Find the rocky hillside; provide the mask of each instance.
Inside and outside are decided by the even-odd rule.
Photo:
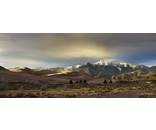
[[[124,80],[128,79],[131,80],[135,80],[140,79],[138,80],[145,79],[143,80],[150,79],[154,79],[152,77],[155,75],[156,71],[156,66],[151,66],[153,67],[149,67],[141,69],[127,73],[122,74],[114,76],[111,77],[112,80]]]

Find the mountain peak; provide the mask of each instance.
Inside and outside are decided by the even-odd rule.
[[[127,64],[123,61],[118,59],[104,59],[99,61],[95,63],[93,64],[95,65],[112,65],[123,64]]]
[[[92,65],[90,64],[92,63],[88,62],[83,65]]]

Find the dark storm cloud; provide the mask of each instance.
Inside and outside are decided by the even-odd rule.
[[[149,34],[141,33],[140,34],[134,33],[115,33],[117,34],[109,33],[103,33],[105,34],[99,33],[89,33],[85,34],[85,33],[80,34],[72,33],[65,33],[67,34],[61,33],[52,34],[46,33],[31,33],[27,34],[21,33],[16,33],[14,34],[0,34],[0,63],[6,63],[5,65],[7,66],[12,64],[13,65],[19,64],[27,66],[27,65],[34,66],[40,66],[42,65],[50,67],[54,67],[60,65],[64,66],[78,64],[82,64],[88,61],[92,62],[104,59],[105,58],[117,58],[123,60],[127,62],[134,62],[145,63],[146,61],[151,62],[155,61],[156,51],[156,34],[152,34],[148,33]]]

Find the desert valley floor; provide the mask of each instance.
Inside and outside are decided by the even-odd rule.
[[[65,98],[119,98],[149,98],[156,97],[156,84],[154,83],[142,83],[138,82],[120,83],[116,83],[114,80],[113,83],[109,83],[109,79],[104,85],[104,79],[97,79],[84,73],[76,71],[69,71],[71,70],[63,71],[47,71],[49,70],[34,71],[28,68],[24,67],[15,68],[11,69],[5,69],[4,67],[0,67],[0,97],[3,98]],[[72,83],[68,83],[71,79]],[[84,82],[85,79],[88,82]]]

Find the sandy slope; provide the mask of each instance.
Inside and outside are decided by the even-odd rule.
[[[1,66],[0,67],[0,71],[8,71],[8,70]]]
[[[25,67],[20,67],[8,69],[8,70],[3,67],[0,66],[0,78],[4,78],[8,80],[9,81],[25,81],[26,79],[31,80],[39,80],[46,81],[54,83],[61,82],[69,82],[69,80],[77,81],[86,79],[88,83],[89,82],[98,83],[103,83],[103,80],[99,79],[96,79],[93,77],[81,72],[68,70],[66,71],[52,71],[46,70],[34,71],[29,68]]]

